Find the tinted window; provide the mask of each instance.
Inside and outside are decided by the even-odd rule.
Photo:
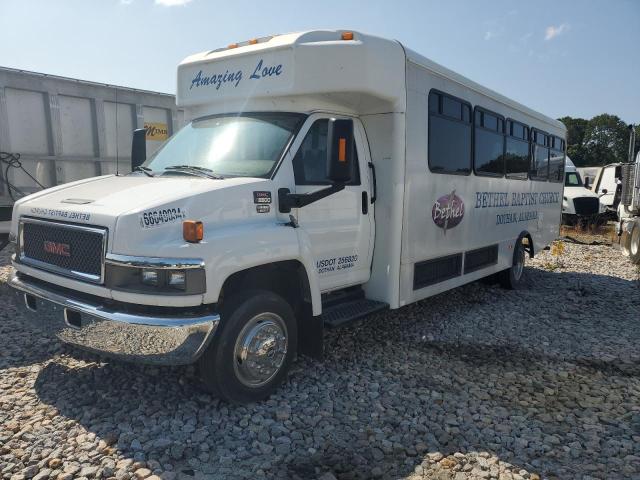
[[[449,97],[443,96],[442,103],[442,114],[462,121],[462,103]]]
[[[505,159],[506,167],[506,173],[508,177],[513,178],[526,179],[528,174],[529,166],[529,142],[511,137],[507,137],[506,140]]]
[[[504,139],[502,125],[502,119],[493,114],[476,109],[475,118],[474,159],[475,174],[482,175],[502,176],[504,173]]]
[[[549,172],[549,181],[561,183],[563,180],[564,176],[565,156],[563,151],[551,149],[550,151]]]
[[[296,183],[300,185],[321,185],[330,183],[327,177],[327,143],[328,123],[328,119],[316,120],[308,131],[293,160],[293,165]],[[348,184],[351,185],[360,185],[357,152],[354,150],[354,157],[352,179]]]
[[[428,160],[431,171],[437,173],[469,173],[471,165],[471,113],[469,105],[459,100],[432,92],[429,96],[429,119]]]
[[[532,179],[542,180],[546,180],[548,177],[549,152],[549,148],[536,144],[535,143],[534,150],[534,158],[533,158],[531,174],[530,175]]]

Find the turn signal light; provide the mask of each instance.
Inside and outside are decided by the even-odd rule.
[[[185,220],[183,223],[183,237],[185,241],[192,243],[197,243],[203,240],[203,224],[201,221],[189,220]]]
[[[343,32],[341,35],[341,39],[344,40],[353,40],[354,36],[353,32]]]
[[[346,162],[346,138],[339,138],[338,159],[338,161],[342,163]]]

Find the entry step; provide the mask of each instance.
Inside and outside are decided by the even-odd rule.
[[[322,316],[325,325],[329,328],[334,328],[339,327],[366,316],[388,308],[387,303],[361,298],[362,299],[353,300],[325,307]]]

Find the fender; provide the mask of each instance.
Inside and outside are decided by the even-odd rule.
[[[308,279],[312,303],[313,315],[321,315],[321,298],[317,273],[315,269],[308,235],[300,229],[296,229],[280,224],[241,224],[223,228],[214,236],[207,237],[207,251],[214,253],[205,259],[205,264],[207,284],[207,291],[204,297],[204,303],[217,303],[224,282],[233,274],[250,268],[286,260],[297,260],[304,266]]]

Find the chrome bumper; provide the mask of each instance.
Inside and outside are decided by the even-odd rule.
[[[132,362],[168,365],[179,365],[193,363],[209,344],[217,328],[220,318],[218,314],[212,314],[197,316],[165,316],[136,314],[119,311],[103,305],[69,297],[13,274],[9,284],[15,291],[21,304],[25,305],[31,322],[47,334],[56,337],[64,342],[100,354]]]

